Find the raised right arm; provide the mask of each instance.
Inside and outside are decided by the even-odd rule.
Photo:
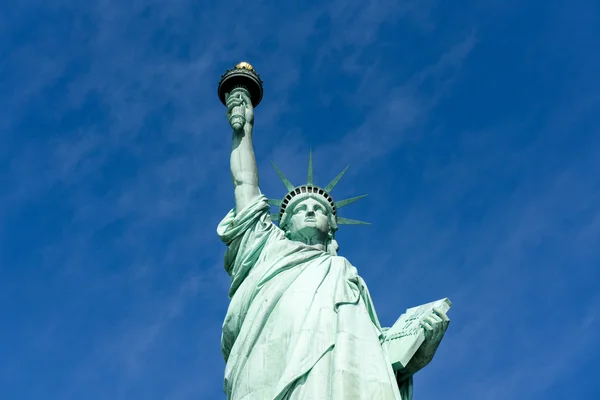
[[[233,129],[232,149],[230,159],[230,165],[234,188],[236,210],[241,210],[260,195],[260,191],[258,185],[258,170],[252,143],[252,137],[254,118],[253,108],[249,97],[244,91],[235,91],[227,98],[227,115],[230,123]],[[243,120],[240,121],[239,114],[243,115]]]

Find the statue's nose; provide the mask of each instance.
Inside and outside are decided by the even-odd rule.
[[[314,210],[308,210],[306,214],[308,216],[314,216],[315,214]]]

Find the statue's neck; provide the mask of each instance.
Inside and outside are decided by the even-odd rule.
[[[306,244],[309,246],[318,250],[325,251],[326,251],[326,246],[322,243],[317,243],[313,244]]]
[[[287,238],[293,241],[298,242],[311,247],[319,250],[326,251],[329,239],[327,235],[319,232],[310,232],[311,234],[304,234],[307,232],[291,232],[287,231],[286,234]]]
[[[295,241],[316,249],[324,251],[326,251],[326,244],[322,242],[320,242],[316,240],[312,240],[307,238],[303,238],[303,240],[293,240]]]

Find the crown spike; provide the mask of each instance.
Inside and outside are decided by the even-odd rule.
[[[314,185],[313,171],[312,152],[312,147],[309,152],[308,172],[307,183],[307,185]]]
[[[371,223],[367,222],[350,219],[341,217],[338,217],[337,220],[337,224],[340,225],[371,225]]]
[[[335,202],[335,205],[337,209],[338,209],[352,203],[361,199],[367,196],[367,194],[365,194],[359,196],[342,200]]]
[[[273,205],[271,206],[281,207],[282,203],[282,200],[280,199],[269,199],[267,200],[268,204]]]
[[[272,164],[280,178],[283,183],[288,191],[292,191],[295,187],[294,186],[285,176],[279,169],[273,161],[271,161]]]
[[[348,170],[349,166],[347,166],[344,170],[337,175],[324,189],[327,192],[331,192],[336,185],[346,172]]]

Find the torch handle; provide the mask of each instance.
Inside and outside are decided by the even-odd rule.
[[[245,104],[237,106],[232,109],[230,117],[230,123],[232,127],[235,131],[240,131],[246,123],[245,112]],[[235,96],[241,93],[245,93],[250,99],[250,94],[246,88],[238,87],[233,89],[229,95],[225,95],[228,100],[231,96]]]

